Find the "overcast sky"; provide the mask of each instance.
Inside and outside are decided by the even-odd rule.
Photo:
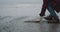
[[[0,5],[7,4],[20,4],[24,3],[27,4],[25,3],[30,4],[41,4],[42,2],[42,0],[0,0]]]

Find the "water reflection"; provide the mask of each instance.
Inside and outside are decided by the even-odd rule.
[[[49,32],[58,32],[58,30],[59,24],[49,24]]]

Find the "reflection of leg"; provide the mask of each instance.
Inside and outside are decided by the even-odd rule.
[[[48,23],[59,23],[59,19],[53,8],[50,6],[47,7],[47,8],[50,13],[50,16],[47,17],[48,20],[49,18],[53,20],[56,20],[51,22],[50,20]]]
[[[50,13],[51,16],[58,17],[54,10],[52,6],[48,6],[47,8]]]
[[[48,6],[47,8],[50,13],[50,14],[52,17],[52,19],[55,19],[58,23],[59,21],[59,19],[52,6]]]
[[[50,20],[52,20],[52,16],[58,18],[58,17],[53,8],[50,4],[47,8],[50,13],[50,15],[46,17],[45,18],[45,19]]]
[[[49,32],[57,32],[57,31],[59,24],[50,24],[49,27]]]
[[[50,13],[50,15],[46,17],[45,18],[45,19],[50,20],[52,20],[52,16],[56,18],[58,18],[58,17],[53,8],[51,5],[47,5],[49,6],[47,8]]]

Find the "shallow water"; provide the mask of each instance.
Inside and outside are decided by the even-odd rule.
[[[41,10],[41,4],[18,4],[18,5],[5,5],[0,8],[0,32],[56,32],[57,31],[57,32],[60,32],[60,24],[49,24],[45,22],[42,22],[42,21],[45,21],[45,20],[42,20],[41,23],[26,23],[24,21],[27,21],[27,20],[34,20],[34,19],[39,19],[38,15],[40,13],[40,10]],[[48,14],[48,12],[46,14]],[[37,16],[38,18],[36,18]],[[59,14],[58,14],[59,15]],[[60,17],[60,16],[59,17]],[[41,20],[41,19],[40,20]]]
[[[55,31],[60,32],[60,24],[49,24],[45,22],[41,23],[25,23],[24,21],[35,19],[31,17],[33,16],[29,17],[31,16],[18,17],[6,16],[5,17],[1,17],[0,19],[3,19],[1,20],[0,21],[0,32],[57,32]],[[43,21],[44,21],[44,20],[43,19]]]

